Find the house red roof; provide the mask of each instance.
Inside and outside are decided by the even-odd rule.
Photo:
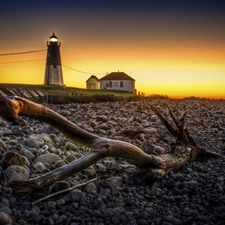
[[[95,76],[93,75],[89,78],[88,79],[86,82],[88,82],[88,80],[92,78],[97,80],[98,81],[100,80]]]
[[[135,81],[134,79],[125,73],[123,72],[112,72],[108,74],[100,79],[101,80],[131,80]]]

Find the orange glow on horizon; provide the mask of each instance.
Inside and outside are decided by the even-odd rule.
[[[79,46],[71,47],[70,43],[64,41],[60,47],[61,53],[62,64],[76,70],[88,72],[89,74],[73,71],[63,66],[64,83],[68,86],[82,88],[86,88],[86,80],[93,74],[100,78],[108,72],[123,71],[135,79],[137,91],[143,92],[147,95],[152,94],[162,94],[174,98],[179,98],[193,96],[198,97],[217,98],[221,98],[225,99],[225,46],[220,43],[212,44],[200,43],[181,43],[171,42],[165,45],[156,42],[153,46],[153,43],[145,41],[133,46],[129,41],[126,45],[119,43],[100,43],[93,45],[81,42]],[[43,84],[44,80],[46,52],[39,52],[34,54],[9,56],[0,58],[0,83],[16,83]],[[33,45],[33,49],[42,49],[47,47],[43,42],[37,46]],[[28,61],[31,62],[23,62],[4,64],[2,62]],[[15,52],[12,47],[8,52]],[[23,46],[16,51],[24,50]],[[40,59],[40,61],[29,61]]]

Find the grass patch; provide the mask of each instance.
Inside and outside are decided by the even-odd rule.
[[[33,89],[38,89],[44,93],[46,95],[48,91],[67,91],[69,96],[75,93],[76,93],[87,96],[98,95],[110,95],[127,97],[134,96],[134,94],[129,92],[122,91],[104,90],[94,90],[81,88],[71,87],[66,87],[51,85],[38,85],[28,84],[9,84],[3,83],[5,84],[0,84],[8,88],[14,88]]]

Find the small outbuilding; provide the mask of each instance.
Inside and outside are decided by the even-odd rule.
[[[100,89],[107,90],[112,90],[127,91],[133,93],[135,93],[135,80],[124,72],[119,72],[119,71],[117,72],[112,72],[108,74],[100,79]]]
[[[86,89],[99,89],[99,80],[96,76],[92,75],[86,82]]]

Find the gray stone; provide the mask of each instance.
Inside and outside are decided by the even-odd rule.
[[[27,180],[29,177],[29,172],[24,167],[20,166],[13,165],[11,166],[10,166],[6,169],[5,174],[7,178],[7,181],[10,182],[14,180]]]
[[[93,133],[94,130],[93,127],[86,125],[85,125],[83,129],[91,133]]]
[[[133,212],[131,212],[127,211],[127,213],[126,211],[124,215],[128,217],[132,217],[133,216]]]
[[[34,168],[36,172],[42,172],[47,170],[47,167],[46,169],[45,164],[44,166],[42,162],[37,162],[33,164],[33,168]]]
[[[5,127],[3,127],[2,129],[1,127],[1,132],[3,136],[6,134],[12,134],[13,132],[9,129]]]
[[[61,139],[56,136],[57,137],[52,138],[52,140],[53,140],[55,144],[61,143],[63,141]]]
[[[151,128],[144,128],[143,131],[145,134],[152,135],[156,135],[157,133],[157,129],[153,128],[149,127]]]
[[[68,163],[72,162],[76,160],[76,157],[73,155],[67,155],[65,159],[66,162]]]
[[[31,148],[40,148],[42,144],[43,145],[44,144],[44,140],[43,140],[39,138],[27,138],[26,143],[27,146]]]
[[[137,224],[140,225],[148,225],[149,223],[145,220],[147,219],[141,218],[137,220]]]
[[[33,160],[35,157],[33,153],[27,149],[26,148],[22,148],[20,151],[20,154],[26,157],[30,160]]]
[[[156,146],[155,144],[155,153],[158,155],[165,154],[166,153],[165,149],[159,146]]]
[[[98,162],[97,164],[96,162],[95,168],[96,166],[96,170],[102,172],[106,172],[107,171],[107,167],[102,163]]]
[[[97,186],[93,183],[88,183],[85,188],[85,191],[89,194],[96,194],[97,192]]]
[[[61,156],[63,152],[59,149],[54,147],[50,147],[49,150],[50,153],[53,153],[57,155]]]
[[[65,146],[65,149],[68,150],[80,152],[79,151],[78,145],[77,147],[74,143],[68,142],[67,142]]]
[[[94,200],[93,205],[94,208],[100,210],[104,210],[105,209],[105,205],[102,199],[100,198],[98,198]]]
[[[47,153],[49,154],[44,154],[39,156],[36,158],[35,158],[34,162],[42,162],[43,164],[45,163],[49,163],[47,164],[52,165],[54,164],[58,161],[62,159],[57,155],[53,153]]]
[[[0,120],[0,127],[6,127],[7,125],[5,121],[1,119]]]
[[[99,129],[98,132],[98,134],[102,135],[106,135],[106,131],[102,129]]]
[[[40,148],[43,149],[45,151],[47,151],[49,148],[49,146],[45,144],[46,145],[44,145]]]
[[[118,214],[123,214],[127,211],[126,210],[123,206],[118,206],[114,208],[114,211]]]
[[[48,134],[44,133],[40,133],[42,134],[32,134],[31,133],[30,138],[37,139],[41,139],[45,142],[52,144],[53,144],[53,142],[51,138]]]
[[[28,151],[29,151],[34,155],[38,155],[39,153],[38,149],[36,148],[29,148]]]
[[[123,183],[123,178],[121,177],[113,176],[115,177],[111,177],[106,180],[109,181],[111,183],[112,187],[122,187]]]
[[[63,160],[58,160],[54,165],[54,167],[53,165],[54,169],[67,165],[66,164]]]
[[[152,144],[154,143],[150,140],[148,140],[144,142],[141,148],[142,148],[142,150],[149,154],[153,154],[158,155],[165,154],[166,150],[165,152],[165,149],[159,146]]]
[[[1,200],[1,203],[8,207],[10,207],[10,204],[8,199],[3,197]]]
[[[5,142],[0,139],[0,147],[2,148],[6,148],[6,146]]]
[[[84,170],[85,174],[87,175],[89,179],[91,179],[95,177],[96,177],[96,171],[93,166],[92,166],[88,167],[88,168]]]
[[[38,206],[34,205],[30,211],[27,210],[26,215],[27,217],[31,217],[35,219],[39,216],[40,212],[40,208]]]
[[[84,193],[77,189],[74,190],[69,193],[70,200],[76,202],[80,202],[85,201],[86,197],[86,195]]]
[[[24,127],[28,125],[27,121],[19,117],[18,118],[17,116],[16,121],[18,124],[19,125]]]
[[[108,117],[103,115],[100,116],[99,114],[96,118],[96,121],[100,121],[105,122],[108,120]]]
[[[13,224],[13,220],[12,219],[8,214],[4,212],[0,212],[0,225]]]
[[[190,188],[192,189],[193,187],[193,189],[197,186],[198,182],[195,180],[190,181],[188,183]]]
[[[100,129],[107,130],[109,129],[107,124],[105,123],[103,123],[98,125],[94,128],[96,129]]]
[[[100,188],[99,195],[101,197],[108,197],[112,195],[111,192],[110,188]]]
[[[64,181],[58,181],[54,183],[52,190],[54,192],[56,192],[64,190],[70,188],[70,184],[68,182]]]
[[[29,160],[28,161],[27,157],[21,155],[14,151],[7,151],[9,152],[5,152],[3,156],[2,161],[6,168],[7,167],[10,165],[30,165]]]
[[[43,132],[42,128],[38,128],[33,131],[37,134],[41,134]]]
[[[4,212],[8,214],[10,216],[12,216],[13,213],[12,213],[11,209],[7,206],[1,203],[0,204],[0,212]]]
[[[49,126],[46,127],[46,132],[50,134],[56,134],[60,132],[55,128],[49,125]]]

